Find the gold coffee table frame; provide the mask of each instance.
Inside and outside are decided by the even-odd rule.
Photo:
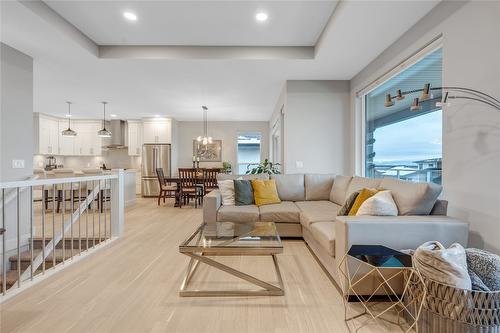
[[[244,237],[254,237],[256,229],[252,229],[248,233],[235,236],[217,243],[208,245],[207,240],[203,238],[205,224],[203,224],[184,242],[179,247],[179,252],[186,255],[191,258],[179,292],[180,297],[199,297],[240,296],[284,296],[284,288],[278,262],[276,255],[284,252],[280,239],[273,222],[256,222],[255,224],[262,232],[262,227],[267,228],[276,234],[263,235],[266,236],[276,237],[274,246],[246,246],[238,245]],[[250,283],[261,288],[252,290],[189,290],[189,284],[200,262],[204,263]],[[272,256],[275,271],[278,282],[278,286],[264,281],[223,264],[204,255],[213,256]],[[192,243],[196,236],[197,240]],[[229,222],[219,222],[222,223],[231,223]]]
[[[340,283],[343,294],[344,311],[344,318],[347,325],[347,322],[365,315],[370,316],[358,327],[354,326],[356,332],[363,327],[372,321],[383,320],[388,320],[380,317],[394,308],[397,314],[397,323],[389,321],[401,327],[401,315],[404,311],[412,321],[406,324],[410,327],[404,332],[408,332],[413,329],[418,333],[418,320],[420,316],[427,291],[421,275],[417,269],[413,266],[413,261],[411,267],[378,267],[370,264],[346,253],[343,257],[338,266],[339,272],[341,275]],[[371,309],[369,303],[375,295],[381,288],[393,303],[380,312],[376,312]],[[358,294],[355,290],[356,286],[368,277],[374,275],[380,282],[374,290],[368,297]],[[410,284],[414,275],[424,286],[424,291],[419,299],[414,298],[411,302],[405,304],[404,297],[408,294]],[[348,318],[349,302],[349,296],[354,295],[362,306],[364,311]],[[402,295],[398,295],[391,286],[389,282],[395,278],[404,275],[405,281]],[[353,272],[350,271],[348,260],[349,258],[357,264]],[[359,278],[358,273],[363,266],[368,267],[368,271]],[[381,271],[395,271],[390,276],[386,277]],[[408,307],[414,307],[416,312],[414,315]],[[351,331],[349,325],[346,327]],[[376,302],[373,305],[380,303]],[[392,300],[394,296],[395,301]]]

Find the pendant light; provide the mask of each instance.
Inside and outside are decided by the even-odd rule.
[[[203,112],[203,136],[199,136],[197,137],[197,141],[202,143],[203,145],[212,144],[213,140],[212,141],[212,137],[208,136],[208,109],[206,106],[202,106]]]
[[[71,106],[72,102],[69,101],[65,102],[68,104],[68,114],[66,115],[68,118],[68,128],[64,130],[61,132],[62,136],[67,137],[73,137],[77,136],[77,132],[71,129],[70,124],[71,126]]]
[[[106,106],[107,102],[102,102],[103,106],[103,127],[100,131],[99,129],[98,133],[97,133],[99,137],[103,137],[108,138],[112,136],[112,133],[108,130],[106,129],[105,124]]]

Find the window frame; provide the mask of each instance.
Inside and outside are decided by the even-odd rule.
[[[360,150],[359,163],[355,163],[358,172],[362,177],[366,177],[366,96],[371,92],[406,70],[410,67],[438,49],[444,49],[441,36],[422,48],[386,73],[356,93],[355,98],[355,105],[361,105],[356,109],[361,113],[359,118],[361,123],[358,127],[360,130]],[[442,161],[441,172],[443,172],[444,156],[442,153]]]
[[[254,135],[259,135],[260,137],[259,150],[259,160],[258,164],[262,162],[262,146],[263,142],[262,141],[262,136],[263,138],[262,132],[258,131],[238,131],[236,137],[236,144],[235,142],[236,148],[235,146],[236,154],[236,166],[234,171],[232,172],[236,171],[236,174],[240,175],[239,173],[239,169],[240,165],[246,165],[248,171],[248,166],[251,165],[256,165],[256,163],[251,163],[243,162],[245,163],[240,163],[239,159],[238,140],[239,136],[247,134]]]

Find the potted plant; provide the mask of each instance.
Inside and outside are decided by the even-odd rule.
[[[259,174],[266,173],[270,175],[273,174],[280,174],[279,168],[280,164],[281,163],[274,163],[270,161],[266,158],[264,161],[258,164],[254,167],[250,169],[251,165],[248,166],[248,171],[247,169],[246,174]]]
[[[230,174],[232,170],[232,164],[226,161],[222,163],[223,168],[224,172],[224,173],[229,174]]]

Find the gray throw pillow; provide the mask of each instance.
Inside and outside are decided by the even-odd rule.
[[[234,180],[235,200],[235,205],[238,206],[251,205],[255,203],[252,185],[250,180]]]
[[[356,199],[360,192],[361,191],[356,191],[349,195],[349,196],[346,200],[343,206],[339,209],[338,216],[347,216],[353,205]]]
[[[470,249],[466,249],[466,254],[468,270],[474,272],[491,291],[500,291],[500,256],[483,250],[472,248],[468,248]]]

